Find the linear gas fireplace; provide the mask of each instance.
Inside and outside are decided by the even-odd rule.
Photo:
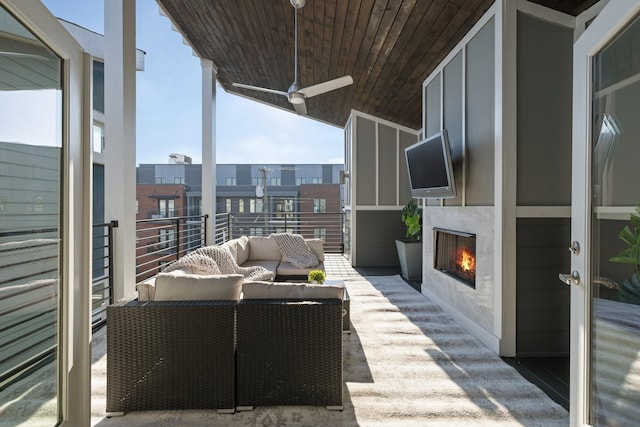
[[[434,237],[435,251],[434,268],[450,276],[475,289],[476,285],[476,235],[463,232],[434,228]]]

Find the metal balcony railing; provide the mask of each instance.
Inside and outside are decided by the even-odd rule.
[[[324,242],[325,253],[343,253],[344,247],[343,235],[344,219],[344,214],[340,212],[315,213],[307,212],[277,212],[273,213],[239,213],[217,214],[215,240],[217,244],[243,235],[252,236],[267,236],[272,233],[281,233],[286,232],[300,234],[307,238],[321,238]]]
[[[208,215],[199,215],[195,216],[147,219],[136,220],[136,284],[148,278],[156,275],[166,265],[178,259],[188,253],[204,245],[207,231],[207,221]]]

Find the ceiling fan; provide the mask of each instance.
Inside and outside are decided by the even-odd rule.
[[[304,88],[300,87],[298,80],[298,9],[301,9],[305,4],[306,0],[290,0],[291,5],[296,9],[295,14],[295,46],[294,81],[287,91],[283,91],[259,87],[237,83],[233,83],[233,86],[241,88],[276,94],[286,96],[298,114],[303,115],[307,114],[305,99],[341,88],[353,84],[353,78],[348,75]]]

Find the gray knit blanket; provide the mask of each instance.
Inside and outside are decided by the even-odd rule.
[[[305,241],[303,236],[299,234],[285,233],[274,233],[269,236],[275,240],[282,254],[282,260],[291,264],[299,268],[311,268],[319,265],[319,261],[317,257],[309,247]]]
[[[219,246],[209,246],[201,248],[182,257],[162,270],[164,272],[169,272],[177,270],[182,270],[186,273],[206,275],[225,274],[240,274],[244,276],[245,280],[256,281],[272,281],[274,275],[271,271],[261,266],[244,267],[238,266],[233,256],[228,248]]]
[[[242,267],[237,264],[235,259],[228,247],[215,245],[200,248],[193,252],[195,254],[203,255],[212,259],[216,263],[222,274],[240,274],[244,276],[245,280],[256,281],[270,281],[274,279],[274,273],[271,271],[261,266]]]

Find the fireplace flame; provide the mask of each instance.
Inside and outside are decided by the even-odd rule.
[[[464,248],[461,252],[460,260],[459,264],[463,271],[475,271],[475,257],[465,249]]]

